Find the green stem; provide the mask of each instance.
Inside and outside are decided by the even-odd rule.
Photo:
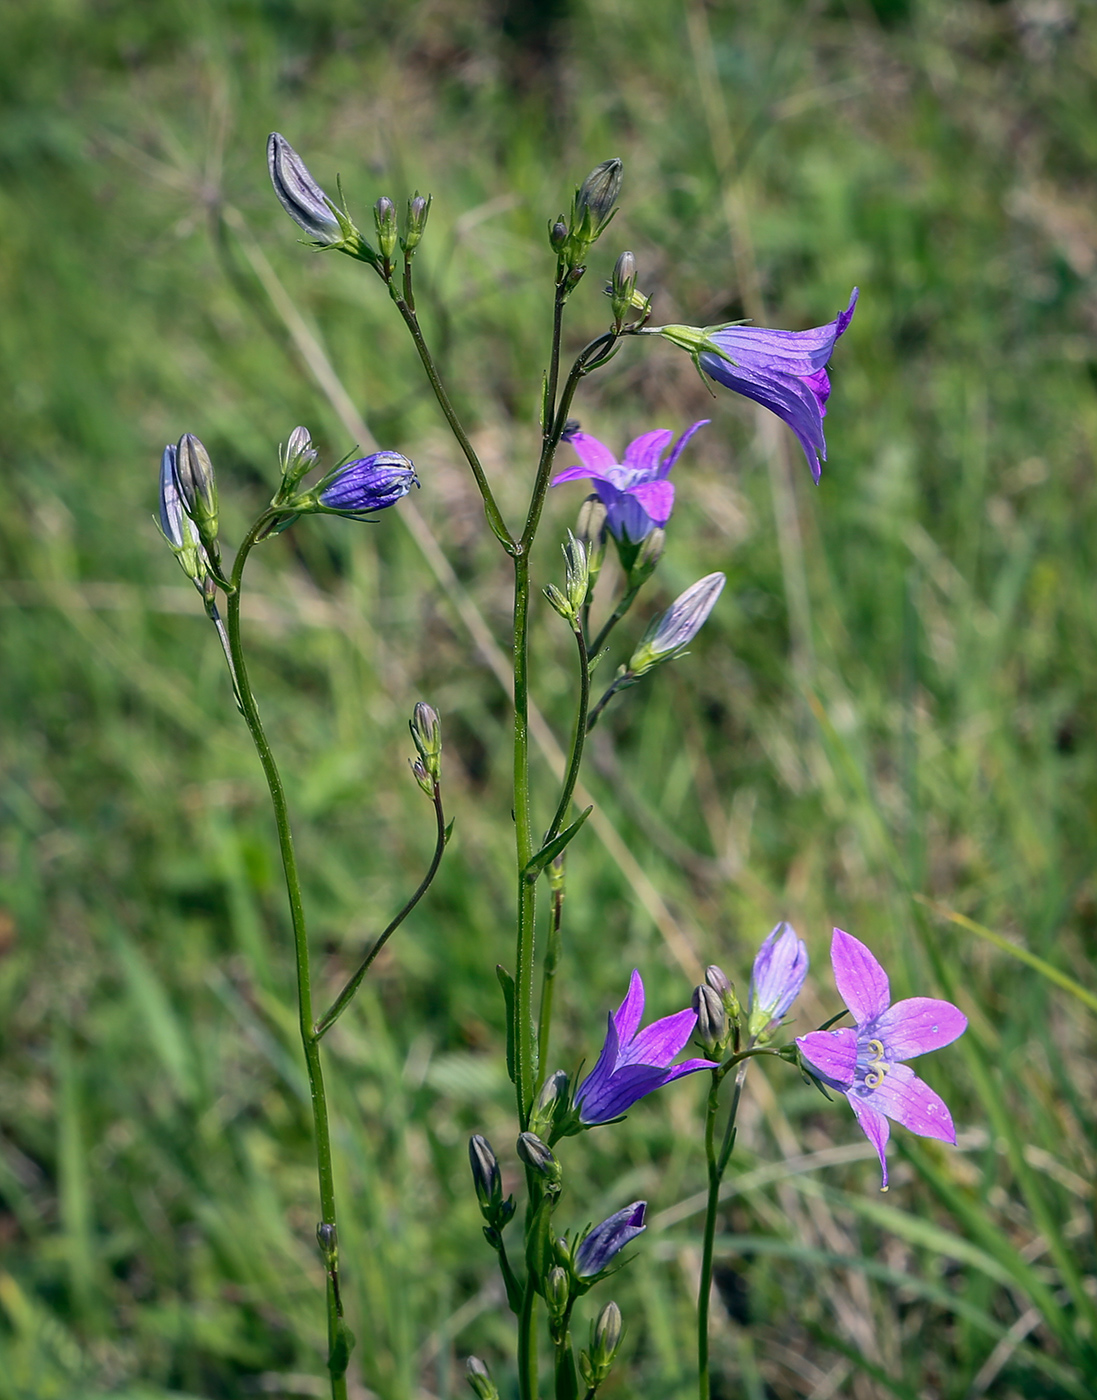
[[[621,689],[626,687],[637,678],[627,671],[616,677],[590,712],[587,721],[586,729],[588,733],[593,729],[605,708],[614,695]]]
[[[308,1078],[313,1119],[322,1224],[336,1228],[335,1190],[327,1103],[319,1045],[313,1029],[310,963],[306,923],[285,794],[281,778],[261,721],[247,671],[240,631],[241,580],[246,560],[270,514],[266,513],[253,525],[236,555],[227,603],[227,627],[236,693],[265,775],[273,807],[291,917],[295,951],[299,1024]],[[328,1342],[332,1400],[346,1400],[346,1344],[336,1256],[333,1250],[327,1271]]]
[[[537,1295],[532,1282],[532,1278],[527,1276],[519,1322],[518,1347],[518,1375],[520,1400],[536,1400],[538,1388],[536,1309]]]
[[[485,512],[490,528],[509,553],[514,551],[515,543],[501,515],[480,460],[465,431],[449,398],[422,332],[416,312],[406,295],[401,295],[392,281],[388,279],[387,284],[393,300],[411,334],[425,371],[440,407],[472,471],[484,504]],[[405,265],[404,283],[406,292],[411,290],[411,263]]]
[[[561,925],[564,890],[562,885],[552,889],[551,922],[542,975],[542,988],[538,1029],[538,1061],[541,1066],[548,1064],[548,1049],[553,1006],[554,984],[562,949]]]
[[[698,1307],[698,1323],[697,1340],[699,1400],[710,1400],[709,1345],[709,1325],[715,1231],[721,1183],[734,1145],[736,1118],[749,1061],[744,1057],[739,1064],[735,1079],[734,1091],[719,1153],[715,1144],[715,1127],[719,1106],[719,1089],[724,1076],[738,1057],[733,1057],[732,1061],[714,1069],[706,1108],[705,1131],[705,1148],[708,1171],[708,1186]]]
[[[528,631],[530,588],[528,552],[524,551],[515,554],[514,627],[514,680],[513,789],[518,891],[514,1044],[518,1114],[522,1130],[527,1129],[536,1085],[537,1070],[534,1041],[533,988],[535,941],[535,882],[527,879],[523,872],[534,852],[530,800],[529,771],[528,684]]]
[[[440,785],[436,780],[434,784],[433,801],[436,818],[436,842],[431,864],[416,890],[371,946],[364,959],[325,1014],[316,1024],[314,1033],[317,1040],[321,1039],[336,1021],[350,1002],[370,967],[391,936],[414,909],[433,881],[439,867],[446,844],[446,824],[442,802]]]
[[[552,821],[545,835],[544,844],[554,839],[564,825],[573,796],[581,767],[587,727],[587,714],[590,697],[589,657],[582,628],[577,625],[574,632],[579,655],[580,671],[580,692],[573,735],[570,760],[559,802]]]
[[[639,591],[641,585],[637,585],[628,589],[619,602],[612,616],[606,621],[589,649],[592,656],[597,657],[606,643],[611,633],[617,624],[628,612]]]

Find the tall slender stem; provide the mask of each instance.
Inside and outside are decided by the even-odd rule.
[[[544,839],[546,844],[554,838],[565,823],[581,767],[587,728],[587,717],[590,695],[589,659],[585,639],[581,625],[577,625],[574,632],[579,655],[580,671],[580,691],[572,742],[570,760],[563,787],[556,811]]]
[[[708,1185],[699,1294],[697,1343],[699,1400],[710,1400],[709,1326],[715,1232],[721,1183],[734,1145],[735,1123],[748,1061],[744,1058],[737,1068],[733,1095],[719,1153],[715,1143],[715,1127],[719,1106],[719,1090],[724,1076],[730,1066],[726,1065],[714,1069],[706,1107],[705,1132],[705,1148],[708,1171]]]
[[[514,636],[514,681],[513,788],[518,896],[514,1014],[515,1028],[516,1087],[519,1118],[523,1132],[527,1127],[535,1089],[537,1073],[533,1015],[533,987],[535,940],[535,883],[526,876],[525,869],[534,852],[529,781],[528,676],[528,630],[530,585],[528,552],[515,555]]]
[[[538,1020],[538,1063],[543,1066],[548,1063],[548,1049],[552,1016],[555,979],[562,950],[561,924],[564,890],[562,884],[552,889],[551,921],[542,974],[542,987],[540,1009]]]
[[[307,931],[297,866],[283,783],[261,721],[247,671],[240,630],[241,580],[247,559],[270,515],[264,515],[253,525],[236,555],[227,607],[227,627],[237,696],[263,769],[273,807],[291,917],[294,941],[300,1033],[305,1057],[313,1119],[322,1224],[331,1227],[333,1241],[336,1222],[335,1190],[327,1103],[319,1045],[313,1027],[310,962]],[[333,1245],[327,1257],[327,1308],[329,1361],[332,1400],[346,1400],[346,1341],[339,1285],[337,1254]]]
[[[389,280],[387,284],[392,298],[411,334],[425,371],[440,407],[472,471],[482,498],[488,523],[493,532],[507,550],[513,553],[514,541],[502,517],[481,463],[450,400],[423,334],[413,305],[397,289],[395,283]],[[411,268],[407,263],[404,274],[405,290],[411,294]]]

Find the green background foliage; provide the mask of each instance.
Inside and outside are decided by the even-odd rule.
[[[831,319],[857,282],[863,300],[835,358],[827,466],[816,490],[787,431],[727,394],[712,400],[680,352],[635,342],[580,393],[583,426],[610,442],[712,416],[683,459],[666,555],[633,629],[700,574],[725,569],[730,583],[691,655],[615,701],[592,745],[587,780],[598,813],[569,852],[566,948],[553,1063],[590,1062],[633,965],[643,970],[654,1015],[681,1008],[700,965],[717,960],[741,983],[760,938],[782,917],[806,937],[815,964],[794,1024],[799,1032],[839,1010],[825,954],[835,922],[869,943],[892,970],[894,992],[951,995],[972,1019],[968,1037],[923,1067],[956,1112],[957,1151],[897,1132],[888,1196],[845,1104],[828,1104],[779,1064],[752,1071],[719,1247],[715,1393],[722,1397],[1086,1397],[1095,1379],[1094,1012],[1078,995],[915,897],[946,905],[1094,991],[1095,593],[1097,17],[1081,0],[687,0],[377,3],[373,0],[45,0],[0,6],[0,1398],[322,1395],[322,1313],[307,1105],[293,1006],[289,933],[261,774],[233,706],[215,637],[151,523],[161,446],[193,430],[216,462],[229,543],[270,495],[278,443],[301,421],[335,461],[367,430],[416,459],[424,490],[373,525],[310,520],[261,549],[245,606],[254,683],[290,789],[322,986],[334,989],[421,875],[432,845],[431,811],[407,771],[407,716],[421,697],[443,712],[447,803],[457,829],[440,876],[329,1041],[356,1397],[461,1396],[463,1356],[485,1355],[510,1393],[510,1327],[467,1181],[466,1135],[483,1130],[515,1170],[495,963],[512,957],[506,698],[469,621],[506,649],[508,570],[383,289],[361,265],[303,250],[268,187],[262,145],[280,129],[330,189],[337,173],[365,228],[373,199],[430,190],[436,198],[421,262],[423,319],[511,519],[532,473],[553,267],[543,231],[590,166],[612,153],[625,159],[624,206],[571,305],[566,344],[575,349],[607,318],[600,287],[621,247],[633,248],[659,321],[715,322],[753,314],[794,329]],[[559,1223],[580,1225],[646,1196],[652,1226],[611,1288],[626,1317],[628,1370],[604,1394],[661,1400],[692,1394],[691,1298],[699,1262],[702,1083],[690,1079],[563,1150],[569,1185]],[[574,676],[568,632],[543,604],[536,615],[534,693],[552,731],[566,740]],[[553,491],[535,568],[549,582],[582,489]],[[545,763],[536,774],[544,821],[553,791]]]

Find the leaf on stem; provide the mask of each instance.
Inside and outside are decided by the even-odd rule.
[[[538,878],[547,865],[563,851],[578,832],[593,810],[593,806],[588,806],[573,823],[548,842],[529,860],[522,872],[523,878],[532,883]]]

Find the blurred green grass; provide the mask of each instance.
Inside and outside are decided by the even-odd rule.
[[[720,1396],[1084,1397],[1094,1386],[1094,1021],[1071,994],[911,898],[920,893],[1015,940],[1094,992],[1094,643],[1097,20],[1078,2],[668,3],[577,0],[552,7],[446,0],[402,8],[328,0],[191,5],[50,0],[0,8],[0,696],[0,1398],[322,1394],[314,1192],[285,917],[262,782],[230,700],[216,643],[150,522],[161,445],[195,430],[217,462],[230,541],[266,497],[278,441],[304,421],[333,460],[352,445],[254,268],[264,258],[377,438],[414,456],[425,483],[415,502],[454,568],[461,599],[432,577],[403,522],[299,527],[256,559],[249,612],[255,684],[289,784],[322,978],[333,988],[429,858],[430,814],[406,772],[406,717],[419,697],[443,710],[454,841],[438,879],[331,1040],[343,1241],[361,1397],[460,1396],[462,1356],[476,1350],[506,1379],[510,1331],[467,1189],[464,1139],[479,1129],[511,1160],[495,962],[511,957],[505,701],[460,617],[475,605],[505,646],[508,578],[385,297],[361,269],[300,249],[265,180],[263,140],[281,129],[329,188],[340,171],[352,206],[428,188],[436,198],[422,259],[427,323],[502,498],[513,512],[528,480],[547,322],[545,226],[591,164],[616,152],[627,164],[623,210],[573,306],[572,345],[605,316],[598,288],[620,247],[634,248],[661,321],[734,319],[760,297],[772,324],[801,328],[831,318],[858,282],[863,301],[837,356],[822,487],[745,403],[712,399],[670,348],[630,347],[581,395],[583,424],[610,441],[712,415],[682,466],[670,545],[645,614],[701,573],[724,568],[730,584],[691,657],[618,703],[592,750],[588,781],[598,805],[667,902],[658,922],[593,834],[570,857],[564,992],[554,1057],[570,1069],[595,1050],[605,1011],[640,965],[657,1013],[685,1004],[690,956],[745,977],[756,942],[782,916],[807,937],[816,969],[797,1026],[836,1009],[824,955],[832,922],[869,941],[893,970],[894,991],[951,994],[971,1016],[971,1034],[924,1071],[953,1106],[962,1140],[956,1153],[897,1134],[892,1192],[881,1199],[851,1116],[790,1081],[756,1074],[740,1136],[742,1187],[726,1207],[716,1353]],[[688,1082],[568,1149],[570,1219],[578,1224],[646,1195],[654,1225],[613,1289],[629,1325],[630,1377],[606,1395],[691,1395],[690,1305],[699,1259],[699,1086]],[[546,608],[536,634],[537,698],[560,737],[569,724],[572,656]],[[537,566],[547,581],[580,496],[554,492]]]

